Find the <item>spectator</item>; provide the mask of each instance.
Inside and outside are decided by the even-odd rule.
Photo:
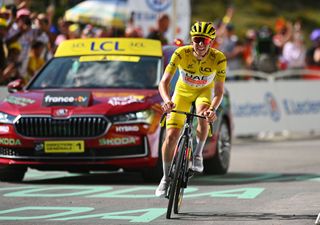
[[[52,51],[54,44],[56,36],[56,35],[51,32],[50,29],[50,25],[49,20],[45,14],[41,13],[36,17],[35,22],[35,33],[36,37],[34,38],[38,41],[41,41],[44,45],[44,50],[42,54],[42,57],[46,60],[48,60],[52,58]]]
[[[8,45],[17,41],[19,42],[22,48],[21,51],[19,58],[19,62],[21,62],[20,73],[23,77],[26,73],[27,66],[28,60],[28,56],[32,41],[34,41],[35,38],[33,30],[31,28],[32,22],[30,18],[30,14],[31,14],[29,10],[25,8],[24,8],[17,11],[17,17],[15,22],[11,27],[8,32],[7,38],[6,41]]]
[[[223,41],[223,38],[226,32],[226,28],[229,23],[230,23],[234,13],[234,8],[232,7],[228,7],[226,11],[226,13],[222,20],[220,19],[216,20],[214,23],[214,25],[216,29],[217,36],[213,43],[212,47],[218,49],[220,49],[220,45]]]
[[[127,25],[125,31],[125,36],[128,37],[143,37],[143,35],[141,27],[137,27],[134,22],[134,14],[135,16],[134,12],[132,12]]]
[[[281,55],[284,45],[291,39],[292,35],[292,24],[289,22],[288,22],[282,18],[278,18],[276,21],[275,28],[276,33],[272,37],[274,45],[276,46],[277,54]]]
[[[1,18],[0,19],[0,69],[1,77],[6,65],[6,53],[5,53],[7,49],[6,48],[4,41],[3,41],[7,33],[7,21],[5,19]]]
[[[87,24],[84,28],[81,33],[81,38],[90,38],[94,37],[95,33],[94,32],[94,28],[91,24]]]
[[[35,74],[45,63],[45,61],[41,56],[42,53],[45,46],[43,42],[39,41],[36,41],[32,43],[32,44],[29,56],[29,58],[27,70],[28,75],[24,78],[26,84]]]
[[[268,73],[272,73],[278,70],[278,56],[277,52],[276,47],[273,42],[273,33],[272,31],[269,27],[265,26],[261,28],[260,28],[257,34],[257,39],[255,45],[254,57],[253,66],[254,69]]]
[[[224,53],[227,58],[228,62],[227,66],[228,70],[234,70],[238,69],[243,68],[243,57],[242,57],[244,49],[239,40],[234,31],[234,25],[229,23],[226,27],[226,32],[223,38],[223,42],[220,44],[220,48],[219,49]]]
[[[163,45],[169,44],[168,43],[168,41],[166,37],[165,36],[165,31],[166,33],[169,27],[170,21],[168,14],[163,14],[158,18],[157,22],[157,26],[156,28],[152,28],[150,32],[147,36],[147,38],[153,39],[160,40]]]
[[[45,14],[47,19],[48,19],[48,23],[50,28],[50,31],[55,34],[55,32],[52,32],[56,29],[54,25],[53,24],[53,20],[55,13],[55,6],[52,4],[51,4],[47,7],[46,12]]]
[[[313,70],[320,71],[320,28],[316,28],[318,29],[314,29],[310,35],[310,39],[313,43],[313,46],[308,49],[306,55],[306,61],[307,69]],[[304,74],[304,79],[319,79],[320,77],[316,75],[310,74],[306,74],[305,76]]]
[[[0,18],[2,18],[6,20],[6,21],[10,20],[11,16],[11,14],[10,10],[6,9],[8,8],[4,6],[0,8]]]
[[[114,27],[109,27],[109,32],[108,30],[110,36],[108,37],[125,37],[125,29],[123,28],[112,26]]]
[[[285,65],[283,68],[293,69],[302,68],[305,66],[306,48],[304,44],[304,42],[303,37],[301,33],[296,33],[292,36],[292,40],[291,40],[284,44],[281,60],[284,65]]]
[[[103,37],[112,37],[112,28],[110,27],[109,29],[104,27],[102,28],[100,28],[96,29],[95,36],[96,37],[102,38]]]
[[[21,75],[19,71],[20,65],[19,58],[22,48],[19,42],[13,42],[15,43],[11,43],[8,47],[8,51],[7,64],[5,69],[4,70],[3,75],[1,78],[0,83],[3,85],[5,85],[14,80],[21,78]]]
[[[252,67],[253,62],[254,58],[254,45],[256,38],[256,31],[253,29],[248,29],[246,33],[244,47],[243,45],[244,50],[243,51],[243,57],[245,64],[245,65],[247,69],[251,69]]]
[[[63,41],[69,39],[68,32],[70,24],[71,23],[66,22],[63,18],[59,18],[58,21],[58,29],[60,34],[56,37],[54,45],[54,50],[52,51],[55,51],[56,47]]]
[[[316,28],[318,29],[313,30],[310,36],[310,40],[313,42],[313,46],[307,50],[306,62],[308,66],[318,66],[320,70],[320,28]]]
[[[69,39],[75,39],[80,38],[81,34],[80,26],[77,24],[72,24],[71,26],[70,24],[68,31],[68,35]]]

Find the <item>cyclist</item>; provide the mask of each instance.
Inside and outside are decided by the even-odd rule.
[[[223,53],[216,49],[210,47],[216,36],[216,31],[211,22],[196,22],[191,28],[190,32],[192,45],[180,47],[175,51],[171,58],[170,62],[167,66],[159,85],[159,91],[164,103],[162,107],[164,111],[168,113],[166,125],[166,136],[162,147],[163,165],[163,176],[155,193],[159,197],[165,197],[169,183],[169,179],[168,175],[175,148],[180,134],[180,131],[184,124],[185,115],[169,112],[174,108],[181,111],[189,111],[193,101],[196,103],[196,112],[207,117],[207,121],[199,118],[197,130],[197,145],[194,152],[193,164],[192,169],[197,172],[203,172],[203,160],[202,153],[208,133],[208,121],[213,122],[216,118],[216,110],[222,101],[224,89],[224,83],[226,75],[226,58]],[[169,88],[171,80],[177,68],[179,69],[180,75],[174,91],[173,97],[170,96]]]

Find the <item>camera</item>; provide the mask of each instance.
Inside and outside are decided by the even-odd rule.
[[[32,22],[30,18],[28,17],[21,17],[21,18],[25,25],[26,23],[27,26],[31,26],[32,24]]]

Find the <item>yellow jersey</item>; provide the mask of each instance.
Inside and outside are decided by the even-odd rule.
[[[172,56],[170,61],[165,70],[168,73],[173,75],[178,67],[180,75],[178,80],[176,86],[175,90],[181,92],[197,92],[204,88],[214,88],[214,81],[224,81],[226,77],[226,69],[227,63],[225,55],[220,51],[214,48],[210,48],[208,53],[202,60],[198,60],[193,53],[193,47],[190,45],[184,46],[177,49]]]

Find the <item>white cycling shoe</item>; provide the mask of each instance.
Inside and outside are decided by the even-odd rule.
[[[195,172],[202,173],[204,169],[203,162],[203,157],[201,156],[195,156],[193,160],[193,164],[191,168],[191,170]]]
[[[163,178],[162,178],[159,185],[156,190],[155,193],[156,196],[159,197],[164,197],[166,196],[169,185],[169,181],[168,181]]]

